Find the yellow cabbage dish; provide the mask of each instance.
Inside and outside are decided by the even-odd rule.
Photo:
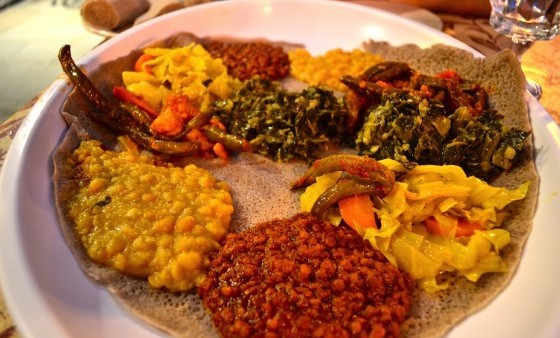
[[[438,281],[437,277],[446,272],[455,272],[472,282],[476,282],[484,273],[506,272],[508,268],[500,256],[500,250],[510,243],[510,233],[499,226],[506,217],[503,208],[511,202],[522,199],[526,196],[530,182],[525,183],[512,190],[492,186],[473,176],[467,177],[461,168],[456,166],[419,165],[409,172],[402,179],[395,183],[393,190],[383,200],[383,207],[374,209],[379,222],[379,228],[365,228],[363,236],[372,246],[382,251],[389,261],[403,271],[408,272],[425,291],[432,292],[447,288],[447,283]],[[341,173],[330,173],[318,178],[317,182],[307,188],[300,198],[302,210],[309,211],[322,192],[334,185]],[[460,221],[477,225],[477,229],[467,236],[455,237]],[[395,172],[406,172],[399,162],[392,160],[379,161]],[[446,229],[446,235],[437,234],[426,225],[429,220],[436,221],[440,229]],[[341,219],[330,216],[329,220],[337,224]],[[332,211],[331,215],[336,215],[336,211]]]
[[[229,97],[232,91],[240,85],[239,81],[229,76],[226,68],[221,59],[215,59],[199,44],[192,43],[187,46],[179,48],[145,48],[142,53],[155,57],[150,60],[143,62],[142,71],[126,71],[122,73],[123,82],[128,90],[140,96],[158,111],[165,104],[165,100],[170,92],[186,95],[202,112],[207,111],[212,100],[212,96],[223,99]]]

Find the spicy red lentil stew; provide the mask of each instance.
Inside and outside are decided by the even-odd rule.
[[[413,281],[408,274],[402,273],[387,261],[380,251],[374,249],[351,229],[320,221],[309,214],[303,213],[287,219],[280,219],[262,223],[242,233],[228,235],[219,251],[210,262],[210,269],[199,290],[203,303],[213,314],[213,322],[224,337],[398,337],[400,327],[412,302]]]

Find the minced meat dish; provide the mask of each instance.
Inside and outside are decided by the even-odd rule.
[[[198,290],[204,304],[212,313],[214,323],[224,337],[395,337],[399,335],[400,325],[405,319],[410,306],[413,283],[409,275],[400,272],[384,258],[382,254],[365,242],[353,230],[323,222],[307,213],[301,213],[289,219],[266,222],[239,234],[228,234],[221,249],[212,257],[209,273]]]

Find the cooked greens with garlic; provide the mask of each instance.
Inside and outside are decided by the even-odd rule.
[[[487,94],[480,85],[463,80],[454,71],[447,71],[433,77],[417,73],[405,64],[385,63],[372,67],[358,78],[344,77],[342,81],[352,89],[348,102],[358,102],[349,109],[364,118],[355,140],[357,148],[361,154],[369,155],[377,159],[391,158],[404,163],[409,162],[440,165],[449,164],[461,166],[466,173],[490,181],[505,170],[509,170],[517,161],[526,145],[525,141],[531,132],[517,129],[506,129],[500,121],[504,118],[496,111],[488,108],[486,100]]]
[[[250,142],[252,151],[280,161],[286,161],[293,158],[308,159],[316,157],[317,152],[345,138],[345,121],[347,114],[347,110],[343,100],[335,97],[334,92],[311,86],[300,92],[291,92],[286,90],[277,82],[255,78],[248,81],[228,99],[217,101],[215,105],[216,112],[228,128],[228,132],[243,138]]]

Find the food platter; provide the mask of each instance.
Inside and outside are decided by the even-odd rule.
[[[91,281],[82,273],[62,238],[55,215],[51,184],[52,166],[49,157],[65,132],[65,125],[59,113],[61,106],[72,87],[61,76],[48,89],[33,108],[18,132],[7,156],[0,180],[1,217],[0,236],[0,283],[9,309],[21,334],[26,337],[157,337],[163,335],[130,315],[116,303],[107,290]],[[95,69],[99,64],[127,54],[131,50],[179,31],[189,31],[199,35],[220,36],[228,35],[244,38],[263,38],[304,44],[308,50],[317,54],[333,48],[351,49],[359,47],[361,42],[369,38],[388,41],[395,45],[414,42],[422,47],[443,43],[476,52],[437,30],[386,12],[342,2],[302,0],[266,1],[247,0],[210,3],[177,11],[132,28],[106,42],[77,62],[88,70]],[[468,337],[482,333],[487,336],[527,337],[554,337],[560,335],[560,266],[553,261],[560,253],[560,247],[554,241],[560,237],[560,230],[555,224],[555,208],[559,203],[560,183],[555,178],[560,168],[560,129],[536,100],[528,97],[535,139],[536,161],[541,179],[539,201],[533,232],[528,240],[520,267],[508,288],[485,309],[470,317],[450,332],[449,337]]]

